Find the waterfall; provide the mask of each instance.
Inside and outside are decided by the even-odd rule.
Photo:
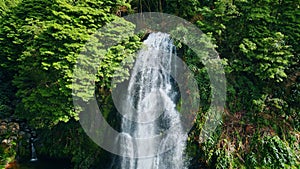
[[[137,59],[133,68],[127,90],[126,100],[122,106],[124,112],[121,127],[122,132],[119,137],[120,151],[122,155],[127,156],[122,158],[119,165],[123,169],[185,169],[184,158],[185,143],[187,138],[187,134],[183,132],[179,113],[176,109],[176,103],[180,94],[176,86],[176,82],[171,75],[171,71],[176,71],[175,67],[172,63],[172,59],[176,59],[176,50],[172,40],[167,33],[151,33],[144,42],[144,47],[138,54]]]
[[[31,141],[32,140],[30,145],[31,147],[31,157],[30,161],[33,162],[38,160],[37,157],[36,151],[33,143],[33,139],[31,137]]]

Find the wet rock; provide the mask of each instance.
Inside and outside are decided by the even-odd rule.
[[[20,129],[20,128],[19,124],[15,122],[10,122],[12,123],[8,123],[8,130],[9,130],[14,133],[17,133]]]
[[[31,129],[30,129],[24,120],[22,120],[14,118],[8,118],[4,119],[0,119],[0,142],[1,146],[7,150],[9,156],[11,155],[10,159],[19,159],[17,160],[28,159],[30,156],[30,145],[31,143],[36,141],[37,137],[37,132]],[[0,165],[6,165],[1,163],[0,161]],[[15,157],[14,158],[16,152],[17,156]],[[15,150],[15,153],[11,153],[14,152]]]
[[[7,139],[3,139],[1,143],[4,144],[9,144],[9,140]]]
[[[24,131],[20,131],[19,134],[20,136],[24,136],[26,133]]]
[[[0,128],[0,135],[1,135],[5,134],[7,130],[7,126],[6,123],[1,123]]]
[[[31,132],[31,128],[30,130],[27,126],[24,130],[26,133],[30,133]]]

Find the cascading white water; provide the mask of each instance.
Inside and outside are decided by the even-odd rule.
[[[171,39],[167,33],[151,33],[144,42],[145,47],[139,53],[134,67],[132,72],[127,91],[126,104],[123,105],[123,110],[127,111],[122,120],[121,128],[122,132],[119,138],[120,148],[121,154],[128,156],[122,158],[120,164],[120,168],[125,169],[182,169],[186,168],[184,164],[184,156],[185,142],[187,138],[187,134],[183,132],[179,113],[176,109],[176,98],[179,94],[176,88],[176,84],[171,76],[171,71],[176,71],[172,65],[172,59],[176,59],[176,50]],[[157,136],[161,136],[160,139],[151,139]],[[136,139],[145,140],[142,144]]]
[[[34,145],[32,141],[30,145],[31,147],[31,157],[30,161],[33,162],[38,160],[37,157],[36,151]]]

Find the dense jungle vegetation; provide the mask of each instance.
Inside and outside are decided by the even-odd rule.
[[[209,78],[205,68],[196,55],[186,45],[178,45],[178,50],[197,80],[201,98],[209,98],[201,104],[202,108],[189,135],[186,152],[190,161],[190,168],[300,168],[300,43],[300,0],[158,0],[0,0],[0,120],[14,118],[25,122],[31,129],[36,131],[37,139],[35,143],[38,156],[54,159],[64,159],[72,163],[73,168],[108,168],[114,156],[99,147],[89,139],[78,122],[79,114],[74,108],[72,100],[72,71],[82,48],[96,30],[121,17],[138,12],[162,12],[178,16],[194,24],[211,39],[226,71],[227,87],[227,100],[222,122],[208,140],[201,142],[199,136],[209,102],[210,93]],[[111,96],[111,79],[124,59],[133,57],[140,46],[144,35],[124,36],[122,42],[110,48],[105,55],[98,72],[96,83],[96,95],[98,95],[101,111],[110,123],[116,126],[116,111]],[[17,159],[21,161],[30,158],[29,143],[16,132],[1,128],[0,166]],[[127,69],[119,76],[125,76]],[[128,24],[120,19],[121,24]],[[5,139],[12,139],[4,143]],[[135,29],[131,24],[130,29]]]

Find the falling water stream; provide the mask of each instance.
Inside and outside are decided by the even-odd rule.
[[[31,144],[31,157],[30,161],[33,162],[38,160],[37,157],[36,151],[34,145],[32,141]]]
[[[119,163],[121,169],[185,169],[184,157],[185,143],[187,136],[183,131],[179,113],[176,109],[176,101],[180,94],[176,86],[176,82],[171,75],[171,71],[176,71],[176,67],[172,66],[172,59],[176,59],[176,50],[172,40],[167,33],[151,33],[144,42],[145,47],[139,53],[133,69],[127,90],[126,102],[123,106],[125,111],[121,126],[122,133],[119,139],[121,154],[124,156]]]

